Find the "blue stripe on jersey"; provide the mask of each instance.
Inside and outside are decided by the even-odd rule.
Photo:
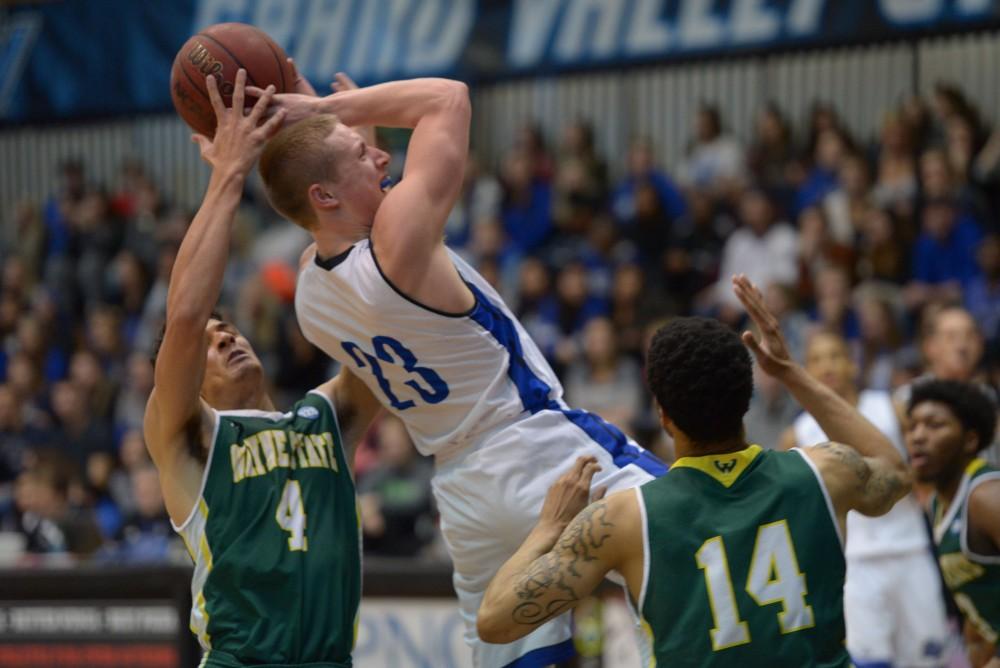
[[[516,386],[525,410],[534,414],[554,403],[550,399],[551,387],[534,373],[525,357],[515,325],[500,308],[495,305],[473,284],[466,282],[476,299],[476,304],[469,317],[491,334],[495,340],[507,350],[509,356],[508,375]]]
[[[570,660],[577,655],[572,638],[560,643],[536,649],[531,651],[508,664],[503,668],[539,668]]]
[[[634,464],[653,476],[660,477],[667,473],[668,467],[653,454],[632,444],[621,430],[594,414],[580,410],[570,410],[562,408],[557,405],[554,410],[559,410],[574,424],[586,433],[612,455],[615,465],[622,468],[629,464]]]
[[[568,410],[550,397],[551,387],[535,374],[525,357],[516,326],[503,310],[491,302],[485,294],[473,284],[466,282],[476,298],[476,305],[469,316],[507,350],[509,356],[508,375],[516,387],[525,410],[533,414],[543,410],[551,410],[559,412],[612,455],[614,463],[620,468],[630,464],[635,464],[652,475],[659,477],[667,472],[667,466],[653,455],[633,445],[619,429],[595,415],[581,410]]]

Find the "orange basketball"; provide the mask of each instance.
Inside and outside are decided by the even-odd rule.
[[[239,23],[221,23],[209,27],[190,38],[177,53],[172,67],[170,83],[172,99],[179,114],[192,129],[209,137],[214,137],[216,120],[204,79],[209,75],[216,76],[225,105],[230,106],[236,73],[240,67],[247,71],[247,84],[263,88],[273,84],[278,93],[293,92],[295,77],[294,68],[288,63],[286,53],[266,33],[250,25]],[[256,99],[247,97],[246,106],[251,107]]]

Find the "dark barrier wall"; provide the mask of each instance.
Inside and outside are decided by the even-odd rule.
[[[1000,25],[1000,0],[624,0],[396,0],[380,2],[365,0],[91,0],[68,2],[28,2],[12,8],[0,22],[0,122],[24,122],[169,110],[169,69],[176,51],[189,35],[207,25],[224,21],[250,22],[269,32],[297,61],[303,72],[319,86],[331,81],[336,71],[346,71],[362,83],[422,75],[450,75],[475,84],[508,76],[547,74],[598,67],[761,52],[781,49],[868,42]]]
[[[0,668],[76,668],[171,668],[196,665],[202,655],[189,626],[191,569],[184,567],[127,568],[83,567],[68,569],[0,569]],[[364,599],[454,599],[449,564],[369,558],[365,559]],[[359,652],[374,653],[361,646]]]
[[[196,665],[200,653],[188,628],[190,597],[190,570],[185,568],[113,569],[74,568],[63,570],[36,569],[0,571],[0,664],[5,668],[58,666],[62,668],[80,667],[97,668],[132,666],[136,668],[167,668]]]

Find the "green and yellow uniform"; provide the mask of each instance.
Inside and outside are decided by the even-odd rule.
[[[178,529],[195,563],[192,587],[191,627],[205,651],[203,666],[232,667],[257,664],[288,666],[307,664],[312,668],[350,666],[361,590],[360,538],[355,491],[333,407],[326,396],[313,390],[287,413],[241,410],[216,412],[215,433],[207,460],[201,494],[189,518]]]
[[[845,568],[842,539],[829,497],[814,464],[800,451],[771,452],[754,445],[740,452],[680,458],[666,475],[641,487],[638,493],[645,529],[645,576],[638,606],[653,637],[653,649],[658,665],[676,667],[738,666],[742,668],[785,666],[841,667],[851,665],[846,649],[842,603]]]
[[[971,551],[968,544],[968,498],[976,486],[988,480],[1000,480],[1000,471],[989,467],[985,460],[976,458],[967,466],[954,499],[947,510],[943,509],[936,496],[932,499],[931,510],[934,520],[934,534],[939,560],[944,578],[958,606],[983,638],[996,645],[1000,631],[1000,556],[979,555]]]

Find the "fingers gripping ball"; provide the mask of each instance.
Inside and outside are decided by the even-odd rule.
[[[240,23],[221,23],[209,27],[190,38],[177,53],[172,67],[170,85],[174,105],[180,115],[192,129],[210,138],[214,136],[216,119],[205,85],[206,76],[213,75],[217,79],[224,103],[228,107],[231,103],[236,73],[241,67],[247,70],[247,84],[261,88],[274,85],[277,93],[294,92],[296,74],[285,53],[266,33],[252,26]],[[247,109],[251,108],[256,100],[248,96],[244,103]]]

